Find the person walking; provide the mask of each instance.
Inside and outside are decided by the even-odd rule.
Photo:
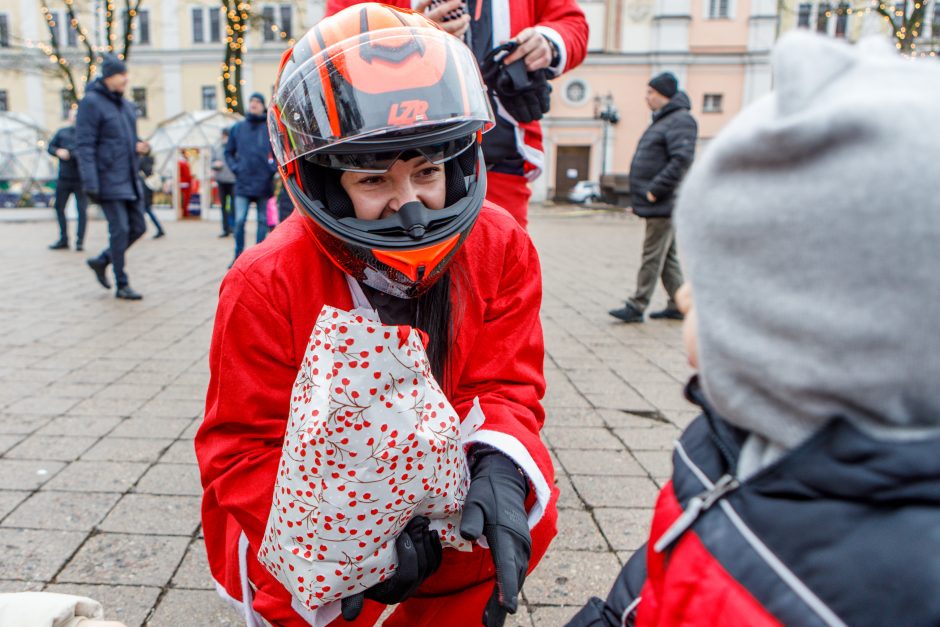
[[[139,161],[139,174],[143,196],[143,210],[153,223],[157,230],[154,239],[162,238],[166,234],[152,207],[154,190],[149,186],[147,181],[154,174],[154,159],[151,153],[150,145],[146,142],[141,142],[143,150],[140,152]]]
[[[234,229],[234,189],[235,177],[225,160],[225,150],[229,137],[229,128],[223,128],[221,134],[221,142],[212,148],[211,161],[212,175],[216,182],[221,209],[221,219],[222,231],[218,237],[223,238],[231,235]]]
[[[76,124],[76,140],[79,170],[83,190],[90,200],[100,205],[107,219],[109,228],[109,247],[98,256],[88,259],[87,263],[103,288],[112,288],[107,276],[107,267],[112,264],[116,285],[116,298],[139,301],[143,296],[130,287],[125,268],[125,251],[147,230],[141,206],[143,195],[139,178],[138,152],[144,151],[144,142],[138,141],[136,127],[137,114],[134,105],[122,97],[129,80],[127,65],[115,55],[106,52],[101,61],[101,76],[91,83],[79,105]]]
[[[277,170],[277,165],[273,155],[267,124],[267,115],[264,96],[258,92],[251,94],[247,116],[233,126],[225,150],[225,162],[235,176],[234,195],[234,218],[235,260],[241,255],[245,246],[245,229],[250,203],[255,203],[257,214],[257,228],[256,243],[262,243],[267,233],[267,223],[266,212],[268,199],[273,196],[273,177]]]
[[[48,152],[59,159],[58,177],[56,186],[55,209],[60,233],[58,241],[48,247],[53,250],[69,249],[65,208],[70,196],[75,195],[77,218],[76,251],[82,251],[87,221],[87,199],[81,188],[81,181],[75,155],[75,128],[76,110],[71,108],[68,115],[68,125],[58,130],[49,143]]]
[[[647,86],[646,103],[653,112],[652,122],[639,141],[630,169],[630,183],[633,211],[646,221],[641,267],[638,273],[635,293],[622,308],[609,311],[611,316],[628,323],[644,322],[644,313],[650,302],[657,280],[661,278],[669,298],[666,309],[650,314],[651,319],[665,318],[680,320],[684,317],[675,304],[674,297],[683,280],[675,245],[675,235],[671,217],[677,188],[693,160],[698,130],[697,123],[690,113],[690,102],[688,96],[678,88],[678,81],[672,73],[666,72],[654,77]]]

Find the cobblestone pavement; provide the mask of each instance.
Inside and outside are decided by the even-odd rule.
[[[45,590],[86,594],[102,601],[111,617],[132,625],[237,625],[240,618],[215,595],[199,530],[199,482],[192,443],[201,415],[208,378],[207,355],[218,286],[231,255],[231,240],[217,240],[217,223],[170,223],[165,240],[142,239],[129,253],[128,270],[134,287],[146,295],[142,303],[121,302],[97,285],[81,253],[45,250],[56,234],[53,222],[0,223],[0,504],[0,591]],[[624,560],[643,542],[656,492],[670,468],[668,448],[695,411],[682,399],[681,386],[690,373],[682,353],[678,322],[651,321],[630,327],[612,320],[605,311],[619,304],[633,284],[639,258],[643,222],[631,216],[566,208],[534,210],[530,229],[542,256],[545,290],[543,317],[547,348],[547,423],[543,434],[554,456],[561,495],[560,534],[542,563],[525,585],[525,603],[511,625],[562,625],[591,594],[605,594]],[[96,250],[105,243],[106,224],[94,220],[89,226],[88,250]],[[653,307],[665,303],[660,293]]]

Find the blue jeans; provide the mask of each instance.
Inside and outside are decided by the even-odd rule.
[[[235,257],[237,257],[243,252],[245,243],[245,226],[248,214],[250,202],[255,202],[257,211],[257,232],[256,243],[260,243],[264,240],[268,230],[267,223],[266,210],[268,199],[267,197],[251,197],[236,195],[234,199],[235,226],[234,230],[235,248]]]
[[[141,200],[102,200],[100,205],[107,219],[109,230],[109,248],[104,250],[98,258],[112,264],[117,288],[128,286],[128,279],[124,270],[126,250],[146,232],[146,225]]]

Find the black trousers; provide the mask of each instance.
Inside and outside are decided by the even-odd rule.
[[[108,222],[109,230],[109,242],[110,246],[101,253],[100,258],[112,264],[117,287],[123,287],[128,285],[128,279],[124,270],[126,250],[145,233],[146,229],[145,219],[140,200],[102,200],[100,204]]]
[[[87,208],[88,200],[82,190],[79,182],[59,179],[56,186],[56,192],[54,205],[60,232],[60,241],[68,243],[68,233],[65,209],[70,195],[75,194],[78,217],[76,241],[79,244],[83,243],[87,221]]]
[[[222,214],[222,230],[223,234],[229,234],[233,232],[234,228],[234,183],[230,183],[218,182],[218,193],[220,201]]]

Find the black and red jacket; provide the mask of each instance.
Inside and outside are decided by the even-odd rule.
[[[648,625],[665,626],[683,625],[762,626],[768,625],[940,626],[940,438],[900,443],[874,439],[843,418],[836,417],[803,444],[744,481],[735,479],[738,455],[746,435],[703,407],[705,412],[691,423],[675,446],[673,479],[662,489],[655,510],[649,542],[628,562],[606,601],[594,598],[573,619],[568,626]],[[695,379],[686,391],[691,400],[703,404]]]

